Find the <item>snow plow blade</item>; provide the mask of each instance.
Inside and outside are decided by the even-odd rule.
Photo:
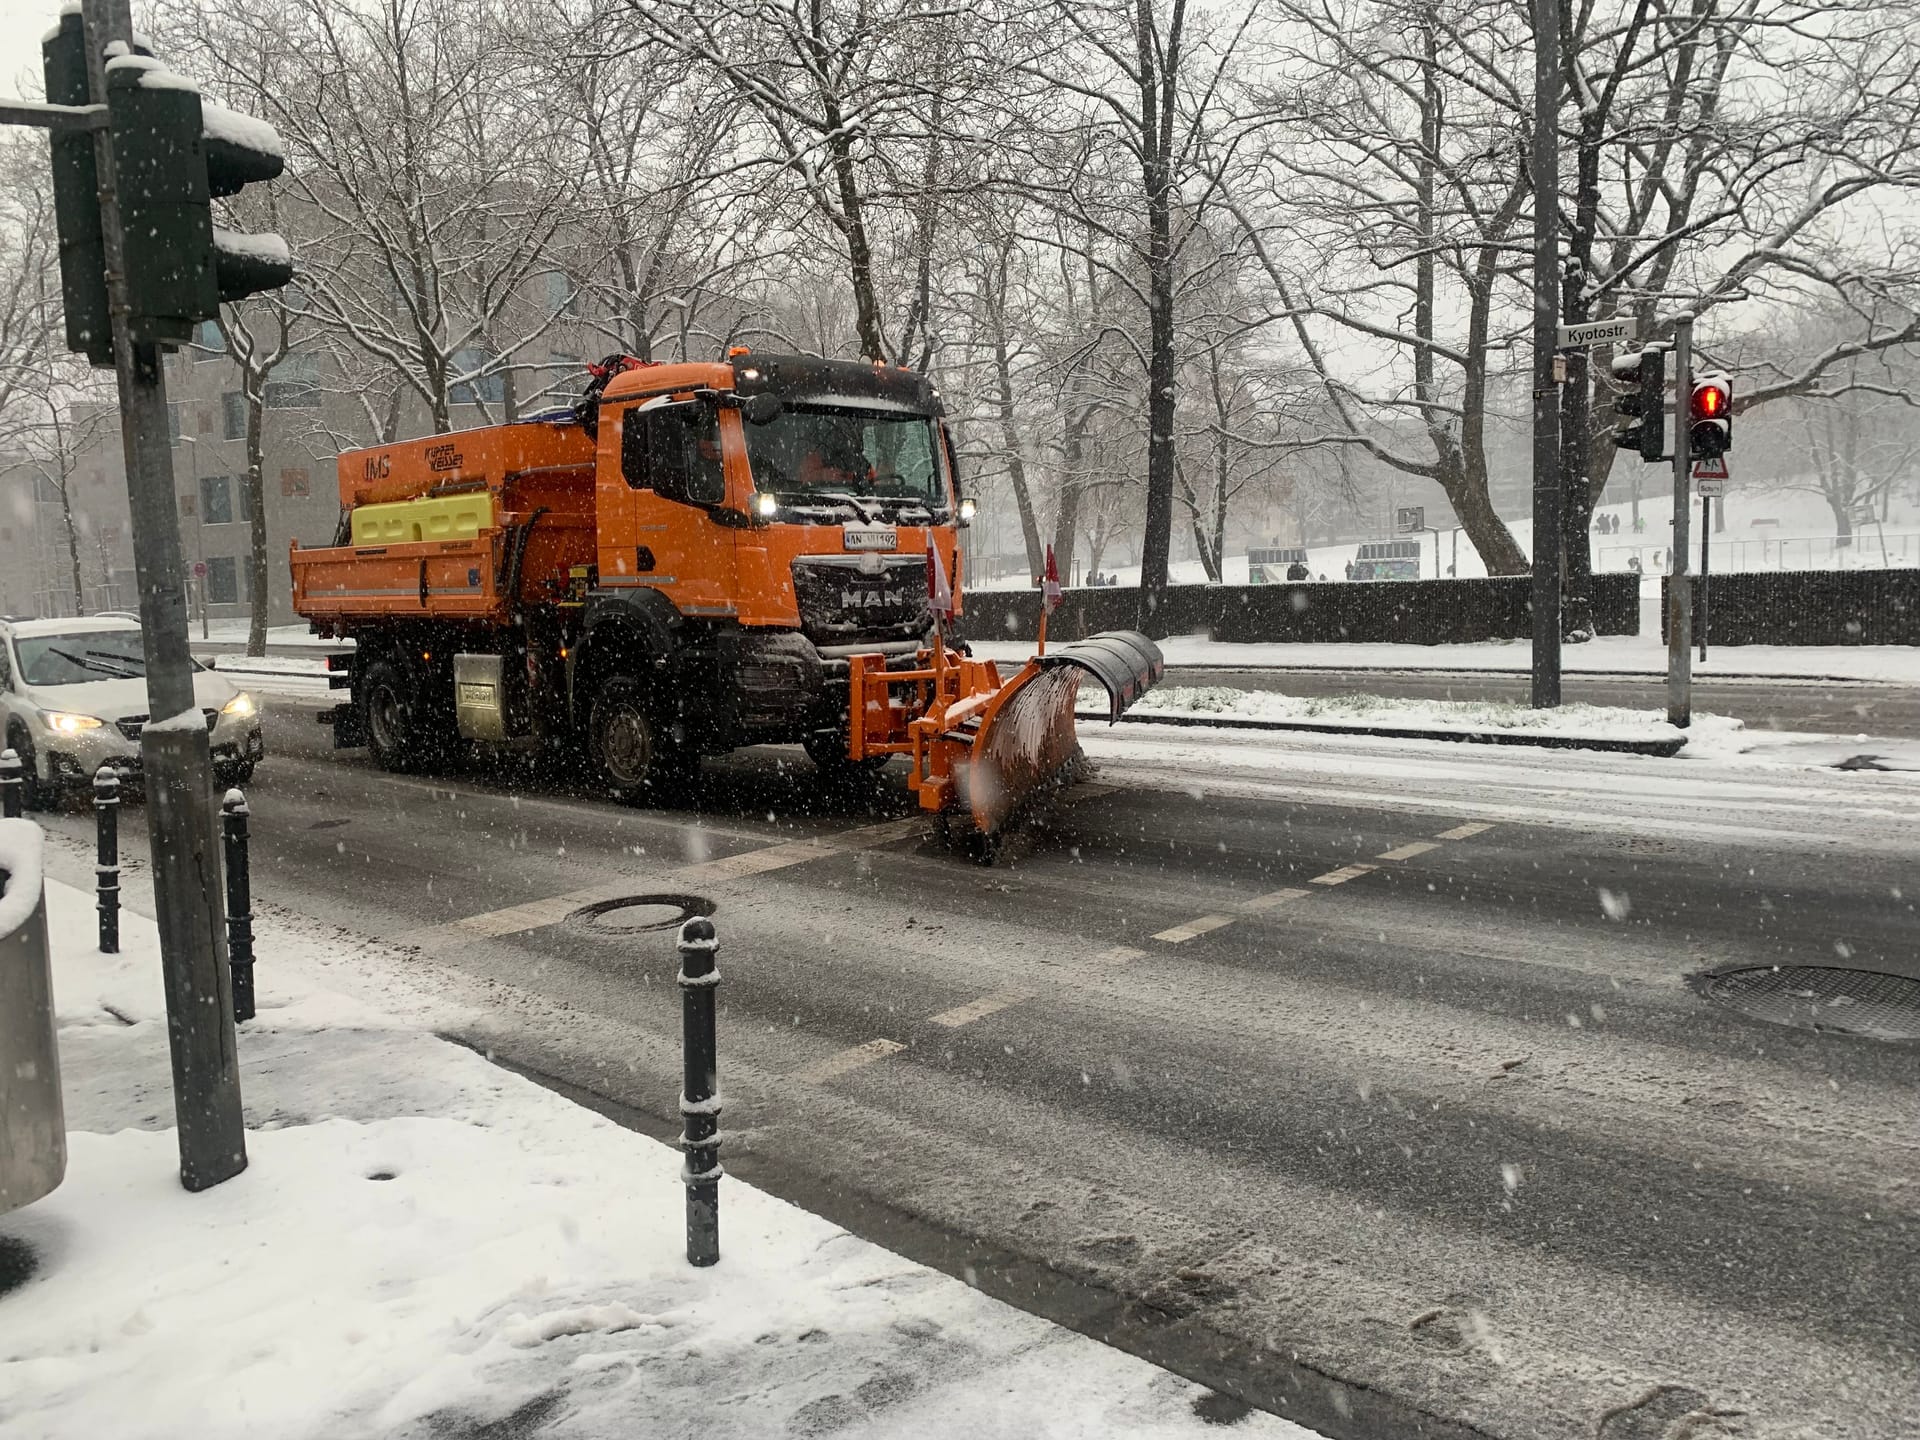
[[[1075,780],[1081,756],[1074,717],[1082,679],[1092,675],[1108,693],[1110,724],[1164,676],[1164,661],[1157,644],[1136,631],[1105,632],[1037,655],[1002,687],[983,713],[967,757],[955,765],[960,803],[973,834],[990,844],[1039,797]]]
[[[1075,729],[1075,705],[1083,680],[1090,675],[1108,692],[1110,717],[1114,720],[1165,675],[1160,648],[1141,633],[1107,632],[1039,654],[1004,682],[997,665],[935,645],[921,652],[908,667],[891,668],[884,654],[856,655],[849,659],[849,757],[855,762],[899,753],[913,759],[908,785],[949,844],[990,862],[999,837],[1042,795],[1078,778],[1081,756]]]

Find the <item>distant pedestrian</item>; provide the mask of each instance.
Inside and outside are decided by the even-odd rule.
[[[1305,564],[1297,560],[1289,566],[1286,578],[1290,581],[1306,581],[1309,577],[1309,571]]]
[[[1643,573],[1643,568],[1639,556],[1635,555],[1629,558],[1628,565],[1628,570],[1635,574],[1639,574]]]
[[[1349,581],[1353,581],[1355,574],[1355,566],[1354,562],[1350,561],[1345,564],[1345,578]]]

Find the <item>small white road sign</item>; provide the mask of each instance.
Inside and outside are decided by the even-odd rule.
[[[1703,498],[1719,498],[1724,496],[1726,484],[1730,476],[1724,455],[1695,461],[1692,472],[1696,494]]]
[[[1597,346],[1633,342],[1637,336],[1637,322],[1631,317],[1561,326],[1557,330],[1557,344],[1563,348],[1587,348]]]

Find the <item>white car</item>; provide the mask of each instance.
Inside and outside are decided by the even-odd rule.
[[[25,803],[32,809],[52,805],[64,789],[87,789],[100,765],[112,762],[123,774],[137,775],[141,765],[140,732],[148,718],[143,645],[139,624],[121,617],[102,616],[93,618],[0,621],[0,734],[24,763]],[[251,696],[195,662],[194,693],[209,726],[215,780],[224,787],[246,783],[264,753],[259,708]]]

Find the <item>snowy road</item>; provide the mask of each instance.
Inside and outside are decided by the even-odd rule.
[[[1850,964],[1920,976],[1920,776],[1788,766],[1224,734],[1114,732],[1093,742],[1103,782],[1075,792],[1050,838],[994,871],[963,866],[922,843],[899,786],[823,804],[798,756],[765,750],[716,766],[697,808],[644,813],[550,790],[513,794],[502,776],[392,777],[327,750],[309,709],[289,700],[270,714],[270,759],[253,786],[256,894],[315,926],[386,940],[358,961],[372,973],[396,961],[479,1009],[469,1038],[656,1135],[677,1126],[678,1005],[667,933],[615,933],[569,916],[591,900],[636,892],[711,899],[722,936],[727,1163],[776,1193],[1009,1298],[1338,1436],[1652,1437],[1687,1413],[1695,1435],[1907,1438],[1920,1414],[1919,1087],[1912,1048],[1763,1025],[1706,1005],[1683,982],[1693,970],[1739,963]]]

